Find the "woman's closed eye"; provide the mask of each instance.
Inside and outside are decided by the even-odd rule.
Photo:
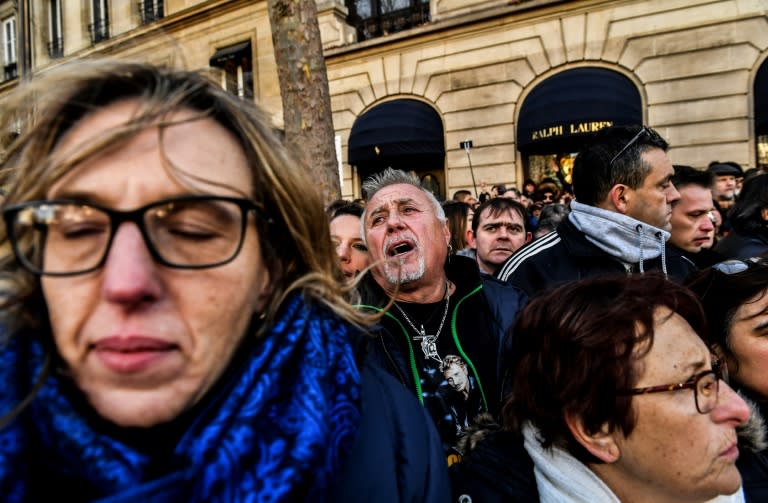
[[[220,232],[209,227],[186,225],[175,225],[166,229],[167,234],[172,237],[185,240],[191,240],[198,241],[214,239],[221,236]]]
[[[67,222],[48,226],[49,231],[58,233],[62,238],[70,240],[99,237],[109,231],[108,226],[100,222],[92,221],[78,221],[76,222]]]

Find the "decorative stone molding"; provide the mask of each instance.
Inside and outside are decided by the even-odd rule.
[[[324,49],[346,45],[357,41],[356,29],[345,22],[349,11],[344,4],[343,0],[317,0],[317,15],[319,27]]]

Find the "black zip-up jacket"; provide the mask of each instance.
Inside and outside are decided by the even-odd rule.
[[[457,300],[449,313],[447,325],[456,345],[474,369],[474,377],[480,387],[485,404],[485,409],[495,413],[500,405],[500,366],[505,332],[527,301],[525,294],[520,290],[500,282],[493,277],[481,278],[476,262],[466,257],[451,256],[445,267],[447,278],[455,284],[457,290],[451,297]],[[371,346],[371,351],[378,365],[384,368],[402,382],[421,400],[421,392],[419,375],[414,354],[419,349],[413,342],[407,327],[391,313],[387,312],[371,330],[377,338]],[[369,273],[360,283],[361,308],[380,311],[389,303],[389,298]]]
[[[499,279],[521,288],[531,297],[569,281],[579,280],[600,275],[616,273],[636,273],[641,272],[639,264],[634,264],[629,268],[618,259],[610,255],[588,240],[585,235],[566,217],[558,226],[555,232],[546,235],[524,246],[507,259],[497,273]],[[696,266],[681,254],[680,250],[665,244],[665,256],[668,278],[681,284],[689,275],[697,270]],[[662,270],[662,256],[643,261],[643,271]]]

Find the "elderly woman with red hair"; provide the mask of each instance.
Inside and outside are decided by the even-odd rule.
[[[503,428],[480,441],[461,463],[451,467],[456,501],[473,501],[618,502],[743,501],[741,478],[735,464],[739,455],[736,428],[749,418],[748,406],[723,380],[723,367],[698,334],[704,332],[704,315],[695,295],[653,273],[640,276],[608,276],[570,283],[533,300],[521,314],[515,326],[508,373],[509,393],[502,412]]]

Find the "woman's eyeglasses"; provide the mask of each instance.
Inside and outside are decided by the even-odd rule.
[[[727,379],[727,369],[724,363],[713,357],[712,360],[712,369],[702,372],[691,377],[688,381],[681,383],[652,386],[619,391],[619,395],[636,395],[677,391],[691,389],[694,391],[695,404],[697,411],[701,414],[706,414],[712,411],[718,404],[719,381]]]
[[[102,267],[105,262],[118,227],[125,222],[132,222],[138,227],[149,251],[156,262],[168,267],[192,269],[216,267],[232,261],[242,248],[249,212],[259,212],[255,203],[247,199],[216,196],[189,196],[158,201],[131,211],[120,211],[76,200],[57,200],[28,202],[6,208],[3,213],[9,238],[17,259],[28,270],[35,274],[58,276],[68,276],[87,273]]]

